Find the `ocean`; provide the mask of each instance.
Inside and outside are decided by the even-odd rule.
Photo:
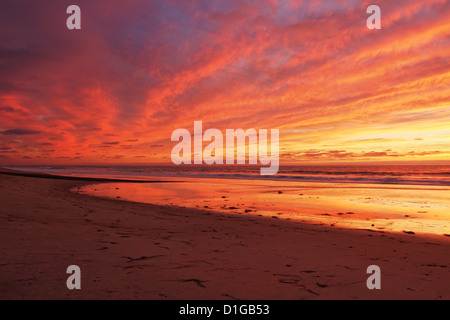
[[[278,174],[271,176],[260,176],[260,166],[244,165],[178,165],[82,165],[53,165],[51,166],[21,166],[7,167],[11,169],[38,172],[61,175],[91,177],[135,179],[145,180],[154,177],[204,178],[225,179],[242,179],[249,180],[253,179],[306,182],[352,183],[369,184],[421,185],[440,186],[450,186],[450,166],[446,165],[395,165],[389,166],[385,165],[375,166],[362,165],[356,166],[308,166],[294,165],[280,166]]]
[[[58,175],[152,181],[166,181],[166,183],[131,183],[123,182],[82,184],[71,191],[91,196],[105,197],[110,199],[179,207],[185,207],[225,213],[293,220],[336,227],[364,229],[383,231],[424,233],[439,235],[450,235],[450,166],[421,166],[413,165],[389,166],[282,166],[276,176],[260,176],[260,166],[227,165],[217,166],[181,165],[122,165],[68,166],[47,166],[9,167],[11,169],[38,172]]]

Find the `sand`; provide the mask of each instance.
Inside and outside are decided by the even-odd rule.
[[[204,210],[146,204],[107,199],[74,193],[69,190],[92,182],[87,181],[48,179],[40,177],[0,175],[0,299],[281,299],[285,300],[312,299],[449,299],[450,261],[450,238],[363,230],[354,230],[262,217],[212,212]],[[66,267],[77,264],[81,269],[81,290],[68,290],[66,286]],[[370,290],[366,288],[367,266],[376,264],[381,268],[381,290]]]

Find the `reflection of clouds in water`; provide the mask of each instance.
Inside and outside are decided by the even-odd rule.
[[[332,186],[329,184],[243,180],[196,179],[197,182],[136,184],[130,183],[114,184],[117,188],[107,184],[100,184],[82,187],[78,192],[99,196],[160,205],[171,205],[245,215],[259,215],[317,223],[328,226],[344,227],[390,231],[409,231],[441,234],[450,232],[447,224],[449,203],[448,191],[431,186],[426,188],[391,186],[360,186],[341,184]]]

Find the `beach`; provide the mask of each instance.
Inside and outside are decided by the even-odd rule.
[[[289,300],[312,299],[449,299],[450,238],[445,236],[346,228],[319,223],[297,221],[265,216],[240,214],[215,211],[208,208],[185,208],[173,205],[157,205],[91,196],[70,191],[93,183],[93,181],[72,180],[34,176],[15,176],[0,174],[0,220],[0,299],[278,299]],[[66,268],[71,265],[78,265],[81,270],[81,290],[68,290],[66,286]],[[368,290],[366,268],[371,265],[378,265],[381,270],[381,290]]]

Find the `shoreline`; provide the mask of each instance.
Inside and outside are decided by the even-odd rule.
[[[450,203],[448,199],[448,189],[431,186],[419,188],[408,186],[369,185],[309,183],[301,182],[238,180],[231,184],[222,179],[200,178],[198,179],[186,179],[181,185],[174,181],[163,185],[153,184],[113,183],[97,183],[72,190],[75,192],[110,199],[120,199],[135,202],[203,209],[216,212],[223,212],[251,216],[263,216],[297,221],[310,224],[318,224],[355,229],[366,229],[372,231],[398,232],[428,236],[449,237],[450,227],[447,217]]]
[[[205,210],[156,205],[107,199],[74,193],[69,189],[89,184],[89,181],[73,181],[24,176],[0,175],[0,185],[2,206],[0,213],[2,223],[0,258],[0,299],[259,299],[449,299],[450,291],[446,285],[450,260],[447,253],[450,243],[447,239],[374,231],[345,229],[270,218],[221,213]],[[67,265],[78,264],[82,271],[82,290],[70,291],[65,287]],[[382,290],[368,290],[366,268],[377,263],[381,268]]]
[[[5,175],[26,177],[35,178],[49,179],[60,180],[81,181],[92,182],[90,183],[99,182],[110,183],[114,182],[139,183],[162,183],[168,181],[160,180],[146,180],[126,179],[104,178],[81,177],[75,176],[70,176],[56,175],[44,173],[40,173],[23,171],[14,170],[2,168],[0,166],[0,175]],[[178,182],[183,182],[181,181],[175,181]]]

